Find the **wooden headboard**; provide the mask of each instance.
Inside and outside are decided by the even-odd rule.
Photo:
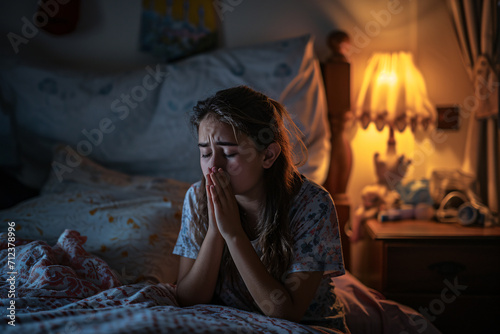
[[[350,243],[348,235],[346,233],[346,225],[350,218],[350,203],[346,190],[350,174],[352,159],[351,150],[349,144],[344,135],[344,126],[350,107],[350,65],[346,52],[346,47],[349,42],[349,37],[345,32],[339,31],[333,31],[328,37],[327,43],[331,50],[331,55],[329,59],[322,64],[322,72],[324,81],[327,100],[329,121],[331,132],[331,143],[332,149],[331,156],[331,160],[328,173],[324,186],[330,193],[335,203],[339,220],[345,268],[349,269],[350,265]]]

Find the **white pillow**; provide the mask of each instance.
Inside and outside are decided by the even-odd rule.
[[[109,170],[85,158],[72,173],[65,174],[61,183],[53,173],[44,187],[40,196],[24,202],[8,210],[0,211],[0,221],[16,221],[16,237],[37,240],[43,240],[53,245],[65,229],[77,230],[81,235],[88,237],[84,247],[87,251],[102,258],[128,283],[148,278],[155,281],[172,283],[177,279],[178,265],[178,257],[172,254],[179,230],[183,199],[189,184],[169,179],[139,176],[132,176]],[[59,164],[67,160],[67,150],[62,146],[56,153],[54,161]]]
[[[189,126],[187,114],[197,102],[222,89],[244,84],[262,92],[284,103],[298,126],[303,132],[311,160],[300,170],[321,185],[326,177],[330,154],[329,132],[326,114],[326,102],[319,65],[314,55],[312,37],[304,36],[255,46],[220,50],[192,57],[177,63],[152,65],[136,71],[107,75],[98,75],[72,71],[53,71],[23,66],[14,66],[0,74],[1,95],[13,106],[19,127],[17,135],[23,167],[18,176],[23,183],[36,188],[40,187],[48,174],[53,146],[61,142],[70,146],[81,155],[89,157],[107,167],[127,173],[169,177],[192,183],[201,178],[196,140]]]

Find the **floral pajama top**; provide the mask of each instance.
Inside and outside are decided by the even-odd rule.
[[[343,309],[340,301],[336,297],[331,277],[343,275],[345,273],[342,254],[337,217],[335,207],[330,195],[325,189],[304,177],[301,189],[295,197],[289,214],[291,231],[294,245],[294,257],[287,273],[302,272],[306,276],[308,271],[324,271],[324,276],[312,301],[301,322],[306,324],[317,325],[345,330],[345,321]],[[197,182],[191,186],[186,194],[183,208],[181,229],[173,253],[188,258],[196,259],[201,246],[195,240],[190,222],[195,213],[196,203],[195,193],[200,186],[201,182]],[[216,299],[229,306],[248,311],[262,313],[254,301],[244,297],[250,295],[243,281],[240,276],[232,285],[228,282],[222,282],[222,287],[217,293]],[[261,254],[256,240],[252,242],[257,254]],[[300,284],[300,274],[296,284]]]

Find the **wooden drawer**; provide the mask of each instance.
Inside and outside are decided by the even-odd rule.
[[[464,294],[477,294],[500,295],[500,244],[492,242],[464,242],[454,241],[435,243],[431,241],[422,241],[420,242],[388,242],[384,244],[385,261],[384,265],[383,290],[389,293],[440,293],[454,290]]]

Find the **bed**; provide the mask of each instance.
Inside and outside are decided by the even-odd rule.
[[[308,35],[269,43],[204,53],[170,64],[153,64],[137,70],[114,73],[88,73],[67,69],[48,69],[15,62],[3,62],[0,77],[0,106],[4,139],[10,139],[1,152],[4,183],[35,190],[35,195],[0,211],[0,257],[1,261],[0,308],[2,333],[102,332],[111,333],[147,332],[160,333],[337,333],[332,329],[316,324],[295,323],[218,305],[198,305],[182,308],[177,304],[175,293],[178,259],[172,252],[180,226],[182,203],[187,187],[201,177],[195,136],[190,131],[186,114],[197,101],[221,89],[244,84],[263,92],[283,103],[302,132],[309,155],[308,162],[299,169],[302,173],[322,185],[328,174],[331,150],[325,93],[319,63],[314,54],[314,39]],[[386,298],[379,293],[367,287],[348,272],[343,276],[331,278],[338,296],[344,305],[347,324],[352,333],[440,333],[419,312]],[[3,199],[18,193],[14,189],[4,189]]]

